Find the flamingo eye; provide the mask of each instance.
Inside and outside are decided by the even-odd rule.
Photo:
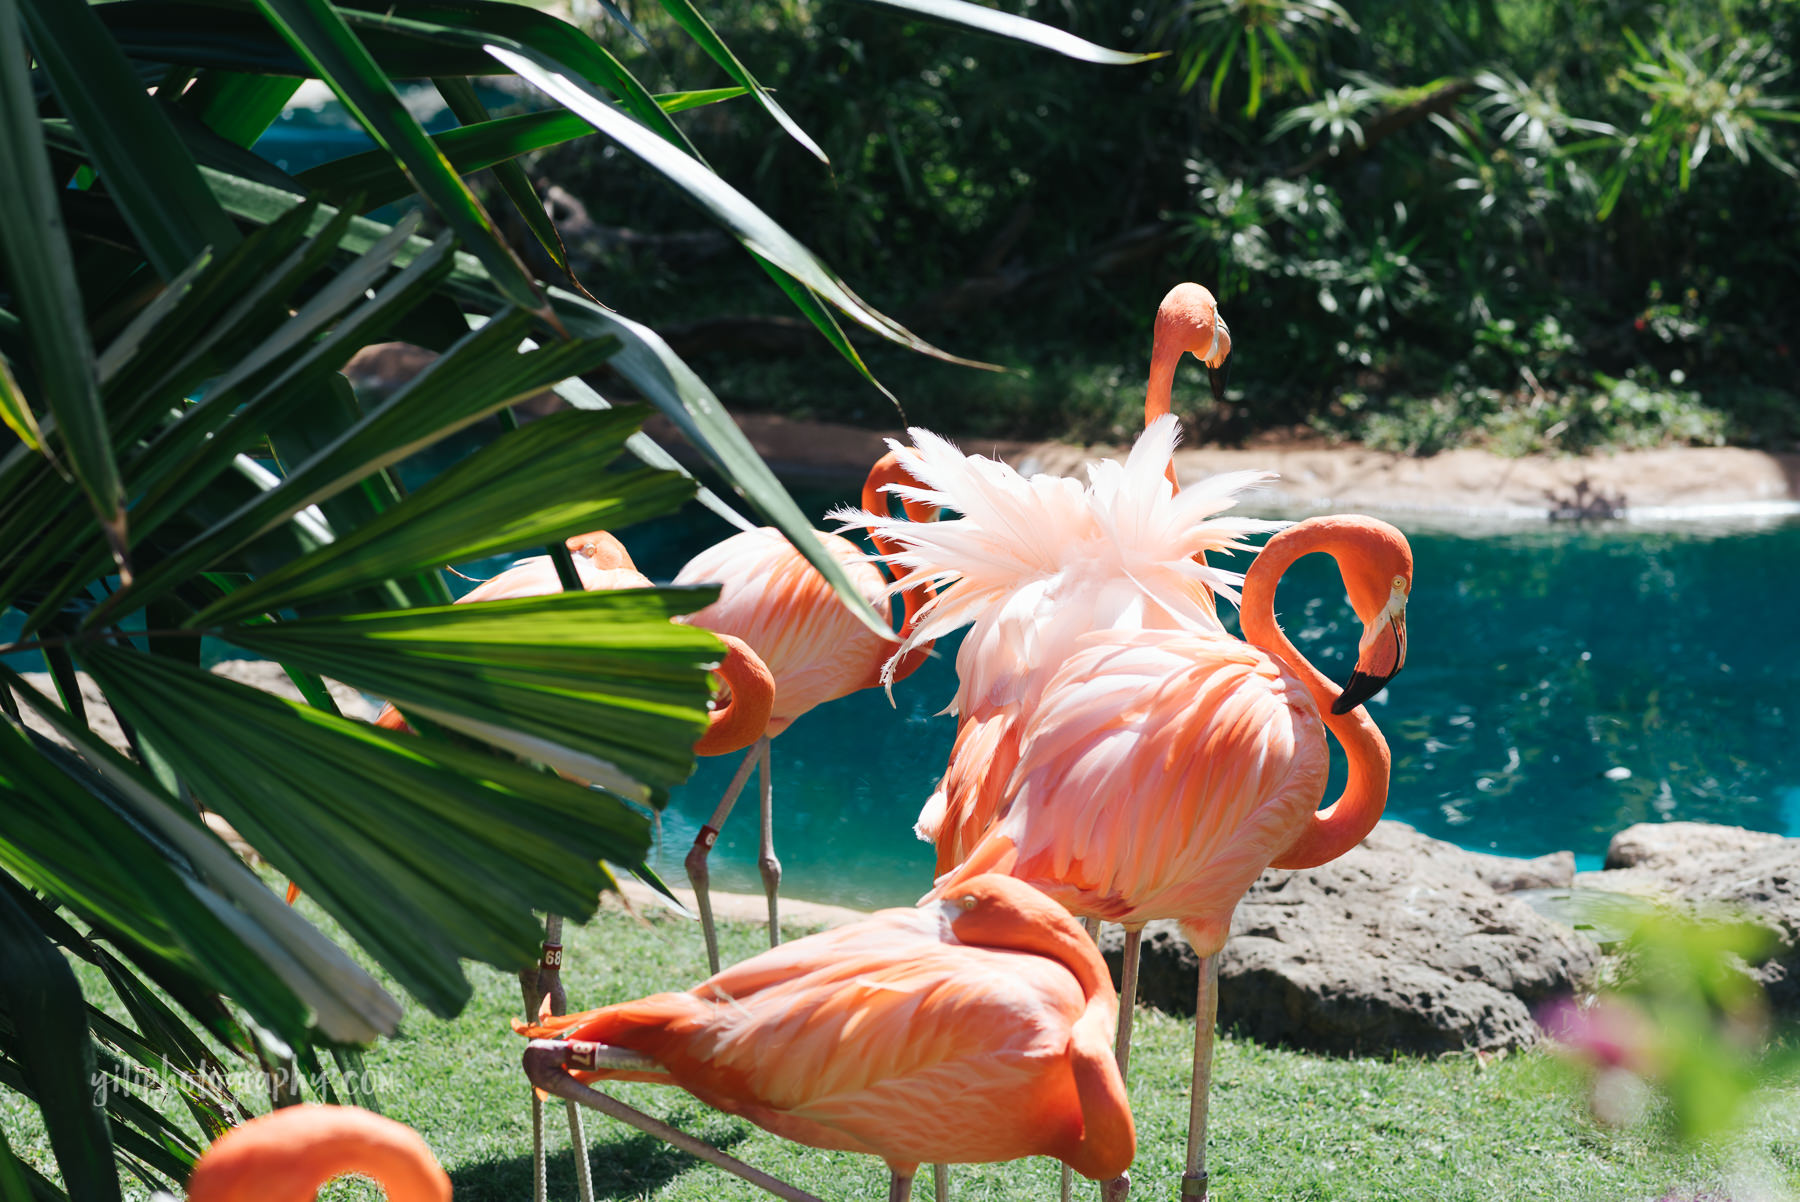
[[[1406,592],[1406,582],[1404,577],[1396,575],[1393,579],[1392,586],[1393,590],[1402,593]]]
[[[957,904],[965,910],[972,910],[978,905],[978,899],[973,895],[966,895],[956,900]]]

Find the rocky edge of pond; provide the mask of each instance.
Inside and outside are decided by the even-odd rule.
[[[1769,960],[1748,970],[1765,986],[1776,1013],[1800,1016],[1800,840],[1715,824],[1676,822],[1635,824],[1612,838],[1602,871],[1578,873],[1569,850],[1524,860],[1470,852],[1384,819],[1363,843],[1337,860],[1312,870],[1265,870],[1236,909],[1230,940],[1219,957],[1219,1023],[1260,1040],[1330,1054],[1440,1053],[1463,1050],[1494,1051],[1532,1044],[1540,1034],[1533,1017],[1546,1003],[1590,990],[1604,961],[1601,943],[1565,921],[1570,897],[1619,903],[1645,899],[1709,914],[1749,917],[1774,931],[1778,948]],[[1173,922],[1155,922],[1144,929],[1139,1001],[1169,1012],[1193,1014],[1198,962]],[[299,701],[301,696],[277,663],[229,660],[211,669],[220,675]],[[784,920],[803,926],[833,926],[862,917],[849,908],[783,899]],[[83,675],[82,688],[92,729],[122,750],[124,738],[98,690]],[[762,896],[713,895],[721,918],[759,922],[766,911]],[[333,695],[348,716],[371,719],[375,708],[357,691],[330,681]],[[1117,979],[1123,932],[1109,925],[1100,943]],[[645,887],[627,881],[626,900],[640,907],[667,904]],[[25,674],[31,685],[54,697],[48,674]],[[27,710],[27,725],[50,734]]]

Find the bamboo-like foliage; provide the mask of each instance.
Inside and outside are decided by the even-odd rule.
[[[355,1101],[356,1046],[394,1031],[401,1010],[379,981],[280,899],[201,819],[215,812],[319,905],[401,986],[439,1015],[455,1014],[469,995],[464,959],[517,970],[535,959],[540,910],[583,918],[614,880],[608,863],[644,871],[652,812],[690,772],[722,646],[709,632],[670,621],[709,602],[712,589],[650,589],[455,606],[440,569],[666,513],[695,496],[742,526],[750,522],[640,433],[646,405],[612,405],[579,378],[605,367],[672,420],[750,511],[789,534],[868,622],[877,620],[711,392],[653,331],[597,303],[574,277],[516,156],[598,131],[737,237],[836,348],[866,373],[837,320],[923,353],[949,357],[861,300],[835,271],[706,166],[672,116],[746,96],[787,136],[818,150],[687,0],[666,7],[734,85],[653,95],[591,38],[542,11],[484,0],[0,0],[0,421],[9,429],[0,456],[0,796],[0,1086],[36,1102],[56,1165],[47,1174],[0,1139],[0,1198],[117,1199],[121,1169],[155,1189],[178,1185],[200,1142],[129,1088],[133,1072],[163,1076],[208,1138],[248,1112],[222,1084],[230,1060],[318,1072],[328,1052]],[[249,150],[306,77],[324,80],[378,147],[292,176]],[[575,407],[501,436],[409,494],[393,472],[399,461],[550,387]],[[360,348],[397,337],[440,352],[432,367],[384,400],[357,396],[341,371]],[[293,703],[203,671],[203,637],[281,662],[308,702]],[[464,178],[485,168],[564,278],[533,279]],[[326,675],[397,701],[421,732],[395,735],[337,713]],[[556,104],[547,111],[490,119],[469,77],[513,73]],[[400,99],[396,78],[430,78],[462,127],[429,136]],[[1102,61],[1133,61],[1010,17],[1001,33]],[[126,733],[125,755],[94,734],[78,672],[96,684]],[[992,14],[951,0],[883,1],[934,19],[992,27]],[[445,232],[428,238],[418,211],[392,225],[366,214],[416,195]],[[42,660],[60,696],[47,696],[20,674]]]

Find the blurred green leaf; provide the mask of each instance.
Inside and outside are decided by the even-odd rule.
[[[65,959],[4,891],[0,891],[0,962],[7,967],[0,975],[0,1009],[14,1033],[13,1048],[30,1091],[39,1104],[59,1169],[72,1196],[102,1202],[120,1197],[106,1117],[94,1101],[95,1063],[80,989]]]

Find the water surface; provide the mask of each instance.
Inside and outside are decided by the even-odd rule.
[[[1690,818],[1800,835],[1800,748],[1796,748],[1794,598],[1800,595],[1800,521],[1736,529],[1714,525],[1516,524],[1463,534],[1400,520],[1416,552],[1407,669],[1370,705],[1394,752],[1389,815],[1466,848],[1526,856],[1570,848],[1585,867],[1597,867],[1611,834],[1635,822]],[[872,689],[812,711],[774,742],[776,847],[785,869],[785,893],[861,906],[907,903],[928,887],[933,857],[909,829],[947,760],[954,723],[937,715],[954,691],[953,645],[895,689],[895,705]],[[1291,568],[1277,595],[1282,622],[1303,651],[1336,680],[1347,676],[1360,630],[1329,560],[1313,555]],[[656,867],[679,880],[685,851],[731,776],[736,757],[704,762],[666,811]],[[709,518],[652,524],[626,535],[646,570],[660,580],[724,529]],[[713,858],[720,887],[757,890],[755,798],[748,792],[722,834]],[[807,512],[821,513],[831,498],[802,495]],[[1328,798],[1342,787],[1341,755]]]

